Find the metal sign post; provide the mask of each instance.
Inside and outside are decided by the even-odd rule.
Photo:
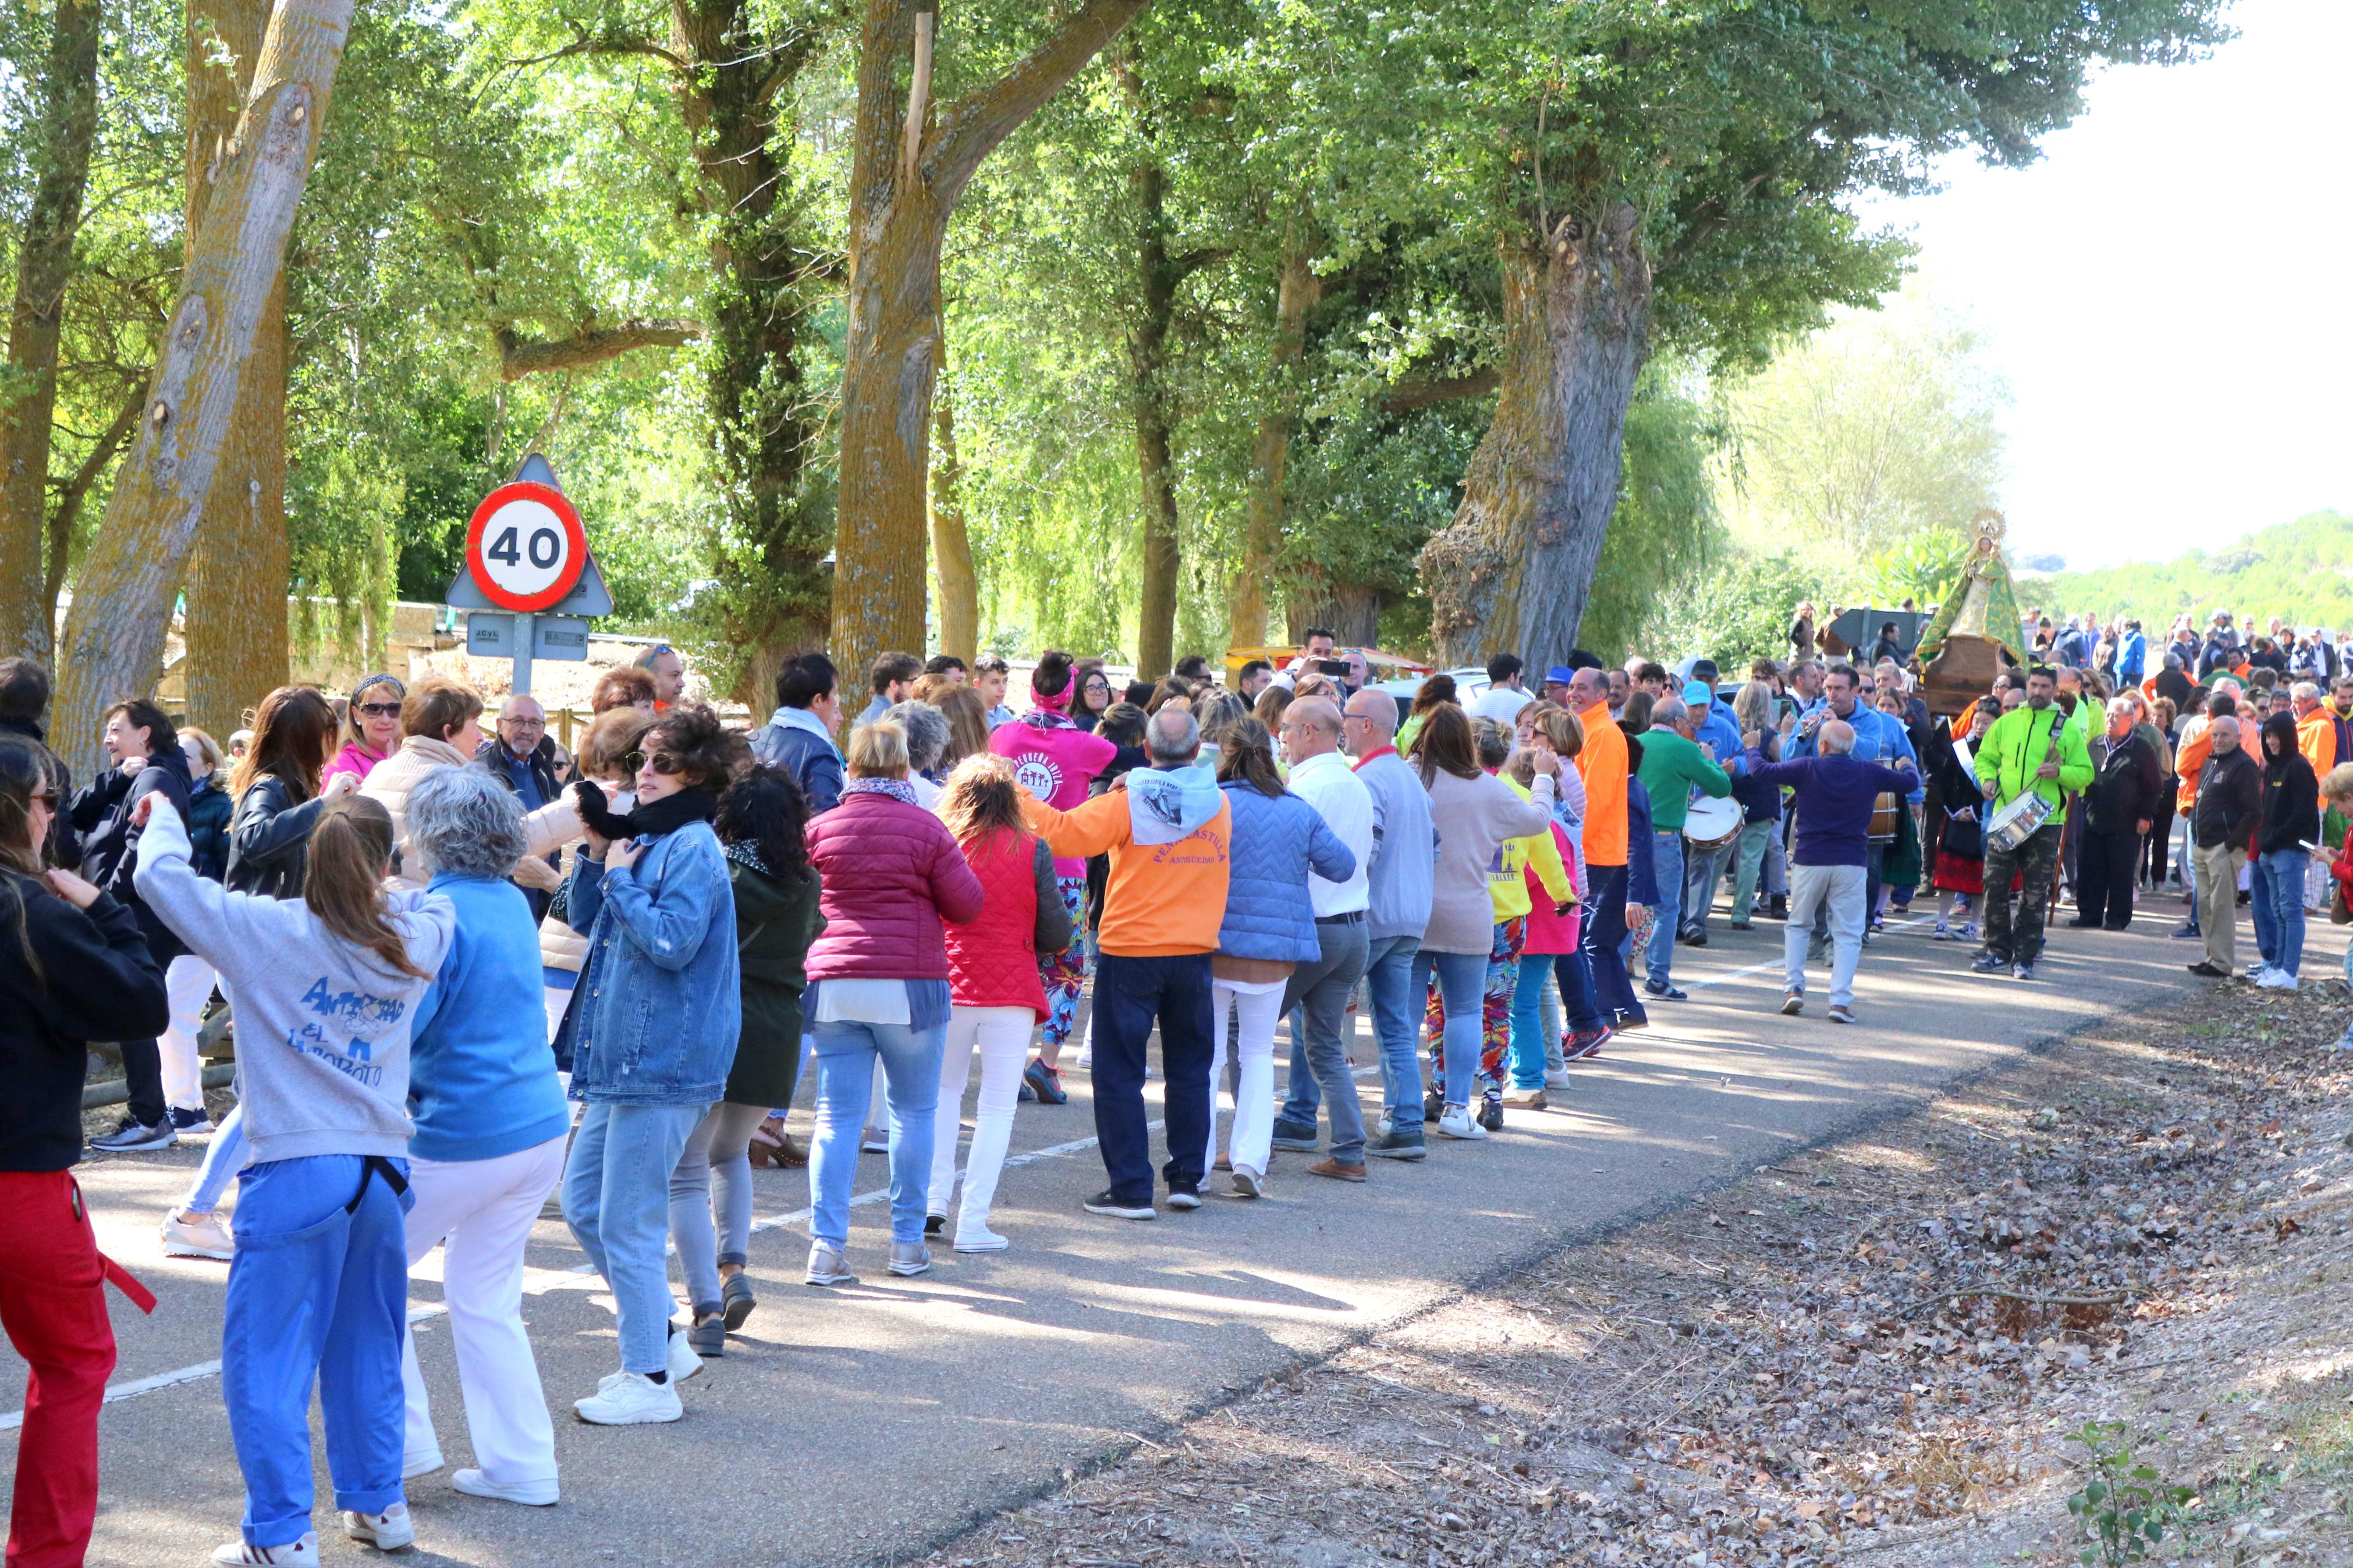
[[[530,695],[533,659],[586,660],[589,618],[611,614],[613,599],[586,544],[585,531],[543,457],[534,451],[524,459],[512,480],[496,489],[477,508],[469,529],[466,573],[451,584],[447,599],[450,608],[467,610],[467,646],[470,656],[508,658],[513,664],[512,692]]]

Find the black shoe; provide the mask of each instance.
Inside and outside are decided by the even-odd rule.
[[[2086,917],[2079,916],[2064,923],[2069,929],[2090,929],[2098,927],[2102,922]]]
[[[924,1227],[924,1234],[927,1237],[944,1234],[946,1215],[936,1214],[929,1214],[926,1217]]]
[[[2185,922],[2168,934],[2174,940],[2202,940],[2202,933],[2195,921]]]
[[[1491,1132],[1502,1131],[1504,1123],[1504,1110],[1500,1101],[1495,1100],[1483,1100],[1477,1115],[1478,1123]]]
[[[1737,931],[1748,931],[1754,929],[1753,921],[1736,920],[1729,922],[1729,929]]]
[[[1426,1092],[1424,1105],[1425,1123],[1434,1123],[1443,1112],[1445,1104],[1442,1089],[1432,1089]]]
[[[1377,1135],[1367,1141],[1365,1152],[1368,1156],[1405,1161],[1419,1161],[1425,1158],[1427,1152],[1425,1141],[1419,1131],[1411,1135],[1394,1131],[1388,1133]]]
[[[1998,973],[2010,967],[2010,960],[1990,952],[1983,952],[1977,955],[1970,966],[1974,972],[1981,973]]]
[[[1649,1021],[1646,1009],[1638,1006],[1632,1009],[1616,1012],[1614,1016],[1614,1030],[1620,1033],[1644,1030],[1648,1028]]]
[[[2227,980],[2231,978],[2231,972],[2214,965],[2202,958],[2200,962],[2186,966],[2189,973],[2209,978]]]
[[[1197,1210],[1203,1206],[1203,1201],[1198,1188],[1179,1188],[1172,1185],[1167,1200],[1169,1208],[1176,1210]]]
[[[1769,918],[1783,921],[1788,920],[1788,902],[1786,895],[1772,896],[1766,912]]]
[[[1271,1147],[1277,1150],[1313,1152],[1320,1148],[1316,1128],[1278,1121],[1273,1125],[1271,1140]]]
[[[172,1108],[167,1112],[168,1120],[175,1131],[182,1134],[206,1134],[215,1130],[206,1111],[201,1108],[190,1109]]]
[[[2110,931],[2123,931],[2130,929],[2129,921],[2121,923],[2110,922],[2102,924],[2101,929]]]
[[[1107,1189],[1082,1203],[1082,1207],[1086,1212],[1136,1221],[1149,1221],[1156,1218],[1156,1212],[1149,1201],[1131,1202],[1118,1199],[1113,1191]]]
[[[1670,984],[1663,984],[1654,981],[1645,980],[1644,990],[1651,996],[1663,1000],[1678,1002],[1689,1001],[1688,994]]]
[[[1694,947],[1704,947],[1708,944],[1705,931],[1695,929],[1679,934],[1678,940],[1682,944]]]

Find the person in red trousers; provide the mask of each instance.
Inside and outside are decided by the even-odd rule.
[[[40,856],[58,806],[42,748],[25,738],[0,735],[0,1327],[30,1368],[5,1554],[5,1568],[79,1568],[84,1562],[97,1504],[98,1416],[116,1354],[103,1286],[111,1278],[146,1310],[153,1298],[98,1251],[84,1203],[69,1170],[81,1153],[81,1099],[89,1041],[152,1037],[169,1023],[164,979],[132,912],[70,871],[42,870]]]

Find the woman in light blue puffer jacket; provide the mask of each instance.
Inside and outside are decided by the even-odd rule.
[[[1219,733],[1218,777],[1230,806],[1232,823],[1228,899],[1212,966],[1217,1046],[1210,1070],[1212,1089],[1223,1075],[1229,1049],[1240,1065],[1229,1146],[1235,1195],[1254,1198],[1262,1192],[1272,1130],[1272,1037],[1291,973],[1298,963],[1314,961],[1322,952],[1307,889],[1310,872],[1332,882],[1345,881],[1355,873],[1356,858],[1307,801],[1287,791],[1274,763],[1271,739],[1263,724],[1247,718],[1233,721]],[[1213,1117],[1204,1167],[1213,1165],[1215,1125]],[[1229,1044],[1228,1019],[1238,1022]]]

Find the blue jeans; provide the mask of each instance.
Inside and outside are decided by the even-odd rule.
[[[2255,860],[2252,881],[2251,902],[2254,914],[2258,944],[2264,962],[2292,976],[2298,974],[2305,931],[2304,889],[2310,854],[2301,848],[2264,852]]]
[[[652,1106],[589,1101],[570,1151],[562,1184],[563,1213],[578,1243],[616,1299],[621,1370],[646,1374],[665,1371],[670,1315],[673,1310],[665,1251],[668,1236],[670,1180],[691,1133],[709,1107],[702,1103]]]
[[[1434,969],[1442,997],[1445,1078],[1442,1100],[1449,1105],[1469,1105],[1482,1050],[1484,996],[1489,961],[1488,953],[1451,953],[1420,950],[1413,958],[1409,994],[1415,997],[1425,996]]]
[[[247,1497],[242,1535],[254,1546],[288,1546],[311,1529],[314,1489],[308,1411],[316,1382],[337,1508],[378,1514],[404,1498],[401,1468],[405,1419],[401,1363],[406,1328],[406,1160],[326,1154],[261,1163],[244,1171],[223,1326],[223,1394]]]
[[[1154,1192],[1149,1134],[1143,1100],[1148,1041],[1156,1019],[1161,1034],[1168,1158],[1162,1170],[1171,1190],[1198,1193],[1213,1112],[1208,1071],[1215,1046],[1210,961],[1207,952],[1160,956],[1103,954],[1096,973],[1092,1080],[1098,1140],[1113,1199],[1124,1204],[1148,1204]]]
[[[815,1142],[812,1150],[812,1238],[840,1247],[847,1243],[849,1209],[877,1057],[882,1063],[890,1123],[891,1221],[893,1243],[922,1242],[933,1161],[935,1116],[947,1026],[918,1030],[911,1026],[859,1022],[812,1023],[818,1077]]]
[[[1683,891],[1684,842],[1681,830],[1653,830],[1654,865],[1659,900],[1653,910],[1654,924],[1645,954],[1646,975],[1651,983],[1662,986],[1670,985],[1672,955],[1678,934],[1682,900]]]
[[[1414,971],[1419,942],[1418,936],[1405,935],[1377,939],[1369,944],[1366,975],[1382,1068],[1386,1109],[1394,1131],[1418,1132],[1424,1122],[1423,1079],[1415,1041],[1419,1022]]]
[[[1575,955],[1522,952],[1510,1023],[1510,1062],[1514,1088],[1531,1090],[1544,1087],[1547,1058],[1547,1033],[1541,1021],[1543,992],[1549,979]]]
[[[1736,845],[1732,919],[1736,921],[1748,921],[1759,893],[1769,898],[1775,890],[1769,873],[1778,862],[1768,852],[1776,847],[1779,822],[1776,820],[1746,824]]]
[[[195,1214],[214,1213],[229,1183],[237,1177],[246,1162],[250,1148],[242,1128],[242,1106],[240,1102],[217,1123],[195,1180],[192,1184],[183,1206]]]
[[[1625,917],[1629,872],[1627,866],[1588,866],[1588,893],[1579,940],[1580,984],[1571,1000],[1571,1027],[1588,1031],[1609,1024],[1616,1014],[1635,1011],[1639,1006],[1626,974],[1624,947],[1629,936]]]

